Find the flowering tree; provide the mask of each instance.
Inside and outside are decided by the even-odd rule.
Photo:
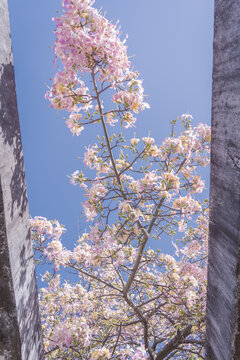
[[[62,246],[61,235],[65,229],[56,220],[50,221],[39,216],[31,220],[34,245],[38,262],[53,264],[52,270],[43,275],[49,286],[42,289],[40,298],[46,359],[80,359],[89,360],[120,359],[125,360],[204,359],[204,349],[207,237],[208,215],[207,201],[201,203],[198,196],[204,189],[204,183],[197,169],[208,164],[210,128],[202,123],[195,127],[191,125],[192,116],[184,113],[181,117],[182,131],[178,136],[175,131],[177,119],[172,122],[171,134],[158,146],[150,136],[139,139],[134,136],[127,142],[120,131],[134,127],[136,113],[149,107],[145,100],[142,83],[137,72],[132,70],[127,55],[125,40],[121,42],[119,29],[93,7],[94,0],[64,0],[62,16],[54,19],[56,23],[56,37],[54,49],[56,56],[62,63],[62,68],[54,77],[52,86],[46,96],[54,108],[67,110],[70,114],[65,125],[78,137],[86,125],[97,126],[102,133],[95,143],[87,146],[83,161],[87,172],[75,171],[71,177],[71,183],[82,188],[86,197],[83,208],[86,219],[89,223],[89,231],[82,234],[73,250],[67,250]],[[172,238],[180,231],[183,235],[176,245],[176,258],[149,247],[155,238],[159,244],[161,238]],[[74,284],[61,280],[63,267],[77,274],[79,280]],[[103,105],[103,99],[111,99],[111,106],[109,100]]]

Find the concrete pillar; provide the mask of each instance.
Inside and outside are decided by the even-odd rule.
[[[42,360],[42,350],[41,329],[39,313],[34,263],[30,237],[28,204],[25,180],[22,149],[19,124],[14,76],[14,71],[11,48],[9,20],[7,0],[0,0],[0,360]]]
[[[212,139],[210,193],[210,222],[207,306],[207,325],[206,329],[207,343],[207,349],[206,360],[240,360],[240,269],[239,248],[240,214],[240,0],[215,0],[214,50],[212,104]]]

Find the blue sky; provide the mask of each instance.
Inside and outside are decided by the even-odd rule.
[[[61,0],[44,0],[39,2],[31,0],[19,1],[9,0],[9,7],[18,101],[30,212],[31,216],[41,215],[51,219],[57,219],[69,229],[63,240],[68,243],[74,243],[79,235],[86,227],[85,221],[80,216],[82,209],[81,205],[82,197],[79,188],[71,186],[67,175],[82,167],[80,157],[85,146],[92,142],[92,137],[87,130],[81,137],[73,137],[65,126],[63,113],[51,109],[44,96],[51,77],[56,71],[53,67],[54,54],[52,49],[54,38],[52,17],[56,16],[56,10],[60,10]],[[98,9],[101,5],[107,12],[107,18],[120,21],[123,34],[128,34],[128,55],[135,55],[132,62],[144,80],[145,93],[149,95],[148,101],[152,108],[141,113],[138,119],[136,132],[138,136],[146,136],[149,130],[159,144],[168,134],[170,129],[169,122],[177,116],[187,112],[192,113],[196,121],[210,124],[211,112],[212,52],[213,24],[213,0],[96,0],[95,5]]]

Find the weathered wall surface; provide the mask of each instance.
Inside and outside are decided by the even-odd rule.
[[[29,220],[28,205],[24,173],[22,149],[18,116],[11,46],[9,20],[7,0],[0,0],[0,360],[38,360],[42,358],[42,346],[35,273],[29,227]]]
[[[240,313],[239,282],[240,278],[239,265],[240,196],[240,4],[239,0],[215,0],[214,51],[213,80],[212,107],[212,143],[211,166],[210,209],[209,267],[208,272],[207,317],[207,351],[206,360],[240,360],[240,322],[238,318]]]

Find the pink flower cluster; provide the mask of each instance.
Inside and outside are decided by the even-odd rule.
[[[94,1],[84,0],[71,0],[63,2],[64,14],[61,18],[54,18],[57,28],[55,33],[56,37],[54,49],[56,56],[60,58],[65,68],[69,69],[74,67],[79,69],[81,73],[91,72],[93,67],[97,65],[101,65],[100,70],[100,77],[101,81],[106,80],[111,82],[116,80],[123,79],[130,66],[130,62],[128,61],[126,47],[119,37],[119,31],[116,26],[107,21],[96,9],[92,7]]]
[[[150,106],[145,102],[142,83],[137,72],[131,71],[125,41],[121,41],[119,29],[93,7],[94,0],[63,0],[63,14],[54,19],[56,26],[54,52],[64,67],[54,77],[52,87],[46,95],[55,109],[65,109],[71,113],[65,124],[73,134],[80,135],[85,125],[100,124],[104,136],[96,144],[88,146],[83,156],[83,164],[88,168],[85,176],[81,170],[72,173],[70,182],[74,185],[79,184],[85,193],[86,199],[82,204],[86,220],[94,223],[79,237],[72,251],[65,249],[60,240],[64,228],[57,222],[38,217],[31,220],[33,239],[45,261],[54,265],[53,275],[47,272],[44,277],[49,286],[41,291],[41,303],[47,359],[80,358],[92,360],[144,360],[156,358],[168,343],[172,343],[174,357],[187,360],[187,345],[193,354],[204,354],[199,344],[204,332],[206,276],[207,230],[208,225],[207,211],[197,199],[205,184],[197,172],[198,166],[205,166],[208,162],[210,128],[202,124],[192,128],[190,114],[182,114],[181,119],[184,131],[176,138],[173,121],[172,134],[159,146],[150,135],[138,139],[135,135],[127,142],[121,132],[110,134],[113,126],[134,127],[136,120],[134,114]],[[150,239],[155,237],[157,241],[168,236],[172,238],[178,230],[185,233],[176,248],[176,255],[181,256],[180,260],[148,247]],[[67,268],[80,278],[75,285],[60,281],[59,270],[61,265]],[[185,344],[173,342],[175,335],[182,331],[187,324],[194,324],[188,337],[189,343]],[[107,90],[114,104],[112,108],[104,110],[103,101]],[[90,89],[83,82],[90,79]],[[196,227],[188,226],[196,221]]]
[[[191,215],[192,215],[197,212],[201,211],[201,207],[200,203],[192,198],[190,194],[186,195],[188,196],[182,197],[180,196],[179,198],[174,201],[173,206],[174,209],[179,210],[182,215],[188,217],[186,218],[191,219]]]
[[[142,86],[138,86],[138,88],[133,92],[128,91],[130,90],[122,90],[115,93],[112,97],[112,101],[118,104],[124,105],[123,106],[127,109],[129,109],[138,114],[139,110],[143,110],[150,107],[148,103],[144,102],[143,91],[143,90]],[[129,115],[125,117],[129,117]]]
[[[63,232],[67,230],[61,225],[59,223],[57,220],[50,221],[43,217],[37,216],[32,219],[30,219],[31,230],[34,238],[37,235],[41,242],[45,241],[47,239],[54,238],[52,239],[58,240],[60,239],[63,233]]]
[[[64,249],[61,242],[58,240],[52,240],[47,246],[44,252],[48,259],[50,261],[54,263],[56,272],[58,269],[59,271],[60,266],[66,266],[68,263],[71,255],[71,251]]]
[[[45,97],[51,102],[51,106],[57,109],[65,109],[69,112],[77,112],[82,109],[87,110],[91,104],[91,98],[88,94],[88,89],[82,80],[78,78],[77,73],[71,69],[67,69],[59,72],[54,76],[52,87],[46,94]]]
[[[80,122],[82,115],[80,114],[72,113],[69,118],[70,119],[66,120],[66,124],[67,126],[73,134],[74,135],[75,133],[78,137],[80,135],[83,129],[83,127]]]
[[[127,56],[127,48],[124,41],[120,40],[120,29],[115,25],[110,22],[96,9],[92,6],[95,1],[85,0],[71,0],[63,2],[63,16],[52,19],[56,22],[56,29],[55,34],[56,38],[54,48],[56,59],[59,59],[63,66],[63,70],[59,71],[54,77],[52,86],[46,94],[46,98],[51,102],[51,106],[57,109],[65,109],[72,113],[66,123],[67,126],[73,134],[79,135],[83,129],[82,117],[78,112],[83,110],[87,114],[84,118],[92,122],[95,115],[101,111],[96,104],[94,113],[90,115],[89,110],[93,108],[92,104],[97,98],[93,95],[97,90],[98,83],[100,83],[103,91],[103,83],[107,81],[111,84],[105,88],[114,89],[115,93],[112,97],[113,102],[117,104],[117,110],[122,104],[121,114],[115,115],[114,111],[108,112],[105,116],[105,121],[113,127],[120,119],[125,128],[133,127],[136,119],[130,111],[137,113],[150,106],[144,100],[142,81],[138,79],[139,73],[130,70],[130,62]],[[94,79],[92,91],[87,88],[82,78],[88,74],[92,75]]]
[[[87,150],[84,154],[84,158],[83,162],[85,166],[89,167],[91,169],[97,168],[99,163],[98,156],[97,158],[98,149],[97,145],[93,145],[93,146],[90,147],[90,146],[85,150]]]

